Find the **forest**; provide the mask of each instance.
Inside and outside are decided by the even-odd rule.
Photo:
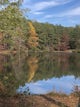
[[[50,52],[59,51],[69,51],[67,50],[79,51],[80,53],[80,25],[76,25],[75,27],[65,27],[61,25],[56,25],[50,24],[46,22],[47,23],[41,23],[36,21],[30,20],[27,16],[27,19],[24,15],[25,10],[27,13],[28,11],[28,9],[24,10],[21,10],[20,8],[22,1],[23,0],[19,0],[16,2],[9,2],[9,0],[4,0],[4,2],[1,2],[0,0],[0,5],[3,7],[0,10],[0,50],[19,51],[26,51],[24,50],[31,51],[46,51]]]

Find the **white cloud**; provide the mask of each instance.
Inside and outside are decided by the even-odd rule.
[[[45,15],[44,18],[53,18],[55,16],[53,15]]]
[[[66,15],[72,15],[70,16],[80,15],[80,7],[77,7],[69,11],[65,14],[63,14],[63,16]]]
[[[70,10],[62,12],[64,13],[53,14],[49,14],[44,16],[44,18],[49,19],[47,18],[60,17],[67,17],[65,16],[69,17],[78,16],[80,15],[80,7],[77,7]]]
[[[33,7],[34,10],[36,11],[40,11],[46,9],[50,7],[53,7],[58,5],[62,5],[72,1],[73,0],[66,0],[68,1],[64,0],[59,1],[61,0],[53,0],[55,1],[51,0],[51,1],[41,2],[35,3]]]
[[[39,15],[44,14],[44,12],[41,12],[37,11],[33,13],[31,11],[32,14]]]
[[[73,0],[49,0],[45,1],[37,2],[32,3],[31,0],[29,1],[30,0],[27,1],[25,0],[23,5],[25,6],[23,7],[28,7],[31,11],[31,13],[36,14],[36,12],[38,16],[38,12],[41,11],[42,11],[51,7],[52,7],[65,4],[71,2]],[[41,14],[40,12],[39,14]]]
[[[35,11],[39,11],[53,6],[59,5],[59,3],[57,2],[51,1],[49,2],[40,2],[35,4],[33,8],[34,8]]]

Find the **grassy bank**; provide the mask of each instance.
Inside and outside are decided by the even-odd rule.
[[[78,97],[74,95],[70,95],[56,94],[48,94],[46,95],[26,95],[28,96],[22,95],[16,95],[12,97],[5,97],[7,98],[4,97],[0,98],[0,107],[5,107],[3,106],[8,107],[76,107],[78,103],[79,98]]]

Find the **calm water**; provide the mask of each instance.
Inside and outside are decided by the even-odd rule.
[[[34,53],[28,55],[9,55],[3,56],[5,55],[0,55],[0,95],[13,95],[17,93],[21,93],[28,94],[28,93],[33,94],[44,94],[52,92],[60,92],[64,93],[69,94],[73,92],[75,86],[80,86],[80,54],[72,54],[54,53],[41,53],[33,54]]]

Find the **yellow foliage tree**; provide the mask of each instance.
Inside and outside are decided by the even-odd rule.
[[[28,78],[28,82],[29,82],[33,79],[38,68],[38,59],[35,55],[35,57],[30,57],[28,60],[29,71]]]
[[[33,49],[37,48],[38,44],[38,39],[39,39],[36,32],[34,27],[31,22],[28,22],[29,26],[28,41],[28,44],[29,48],[33,48]]]

